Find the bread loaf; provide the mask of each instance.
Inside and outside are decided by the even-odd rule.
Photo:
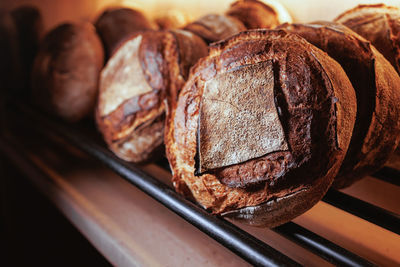
[[[335,21],[343,24],[359,34],[371,42],[395,68],[400,75],[400,9],[395,7],[387,6],[383,4],[375,4],[373,5],[360,5],[352,9],[345,12],[337,17]]]
[[[184,29],[193,33],[201,37],[208,43],[210,43],[222,40],[240,32],[246,30],[246,29],[242,22],[234,17],[222,15],[214,14],[210,14],[205,16],[185,26]]]
[[[308,210],[322,198],[338,171],[348,147],[355,119],[356,105],[354,90],[340,65],[320,50],[299,37],[284,31],[259,30],[246,31],[211,46],[210,55],[204,58],[192,69],[189,79],[181,91],[177,102],[170,102],[165,137],[167,155],[173,174],[173,184],[178,192],[193,198],[209,211],[253,225],[273,227],[286,222]]]
[[[72,122],[77,121],[86,116],[93,114],[98,88],[98,80],[100,71],[104,61],[104,54],[101,42],[95,31],[94,26],[88,23],[80,24],[72,24],[66,23],[57,27],[47,34],[42,43],[35,60],[32,72],[32,82],[33,98],[34,102],[46,110]]]
[[[240,0],[233,3],[225,14],[236,18],[242,22],[247,29],[257,29],[261,28],[272,29],[284,22],[291,22],[291,19],[288,13],[279,3],[275,3],[275,7],[272,1],[267,1],[272,3],[270,5],[265,3],[265,1],[253,0]]]
[[[143,13],[137,10],[132,9],[128,8],[109,8],[104,11],[99,17],[95,23],[95,26],[100,37],[104,45],[107,57],[108,58],[113,54],[115,50],[122,42],[130,37],[137,32],[146,30],[157,29],[157,25],[147,19]]]
[[[124,160],[136,162],[142,162],[150,159],[163,143],[163,134],[165,119],[165,101],[169,98],[176,98],[178,92],[187,78],[189,69],[199,58],[207,54],[207,47],[201,38],[189,32],[181,30],[171,31],[151,31],[140,33],[124,42],[110,59],[101,74],[99,99],[96,112],[97,124],[111,150]]]
[[[280,27],[300,35],[308,41],[326,52],[341,64],[353,85],[357,99],[357,116],[350,146],[340,171],[334,182],[333,187],[342,188],[350,185],[364,176],[369,175],[381,168],[393,152],[399,141],[400,133],[400,123],[399,119],[400,113],[400,79],[395,70],[385,58],[366,40],[341,24],[330,22],[316,22],[308,24],[283,25]]]

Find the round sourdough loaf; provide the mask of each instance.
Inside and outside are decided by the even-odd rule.
[[[352,9],[345,12],[337,17],[335,21],[343,24],[359,34],[371,42],[395,68],[400,75],[400,9],[396,7],[387,6],[383,4],[375,4],[373,5],[360,5]]]
[[[193,33],[201,37],[208,43],[219,41],[225,39],[246,29],[242,22],[234,17],[222,15],[212,14],[204,16],[193,22],[185,26],[184,29]]]
[[[98,82],[100,71],[102,67],[104,59],[104,51],[100,40],[95,31],[94,27],[90,23],[78,24],[71,24],[67,23],[59,26],[54,29],[45,36],[34,62],[32,73],[32,83],[33,101],[48,111],[57,115],[69,121],[77,121],[88,115],[93,115],[98,89]]]
[[[124,42],[109,60],[101,73],[99,97],[96,112],[96,121],[99,128],[111,150],[124,160],[136,162],[147,161],[160,147],[163,142],[163,134],[165,115],[165,100],[170,97],[175,97],[187,78],[190,67],[202,56],[207,55],[207,46],[201,38],[189,32],[181,30],[172,30],[170,31],[150,31],[139,33]]]
[[[354,90],[344,71],[337,62],[302,38],[282,30],[256,30],[243,32],[229,39],[213,44],[209,55],[199,61],[192,71],[176,102],[170,101],[165,136],[167,156],[173,173],[173,183],[177,191],[196,200],[205,208],[215,213],[246,222],[252,225],[273,227],[286,222],[308,210],[322,198],[338,171],[348,147],[355,119],[356,105]]]
[[[268,29],[272,29],[284,22],[291,22],[291,17],[287,11],[279,2],[271,0],[270,1],[248,0],[240,0],[233,3],[230,7],[226,13],[226,15],[234,17],[241,21],[247,29],[258,29],[263,28]]]
[[[147,30],[153,30],[157,29],[157,25],[151,21],[147,19],[145,15],[140,11],[129,8],[108,8],[101,14],[95,23],[95,26],[100,37],[104,45],[107,58],[111,57],[114,52],[121,44],[124,40],[128,39],[137,32]]]
[[[281,27],[304,38],[311,43],[326,52],[333,58],[340,63],[348,76],[355,90],[357,101],[357,117],[350,145],[341,169],[333,184],[337,188],[342,188],[350,185],[364,176],[372,174],[383,166],[397,146],[400,136],[400,79],[395,70],[385,58],[365,39],[341,24],[330,22],[315,22],[307,24],[282,25]]]

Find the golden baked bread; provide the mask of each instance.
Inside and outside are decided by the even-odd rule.
[[[93,115],[98,89],[98,82],[99,76],[104,60],[104,53],[102,45],[93,25],[89,23],[79,24],[70,24],[66,23],[57,27],[47,34],[42,43],[35,59],[32,74],[32,81],[33,101],[44,109],[65,119],[72,122],[80,120],[84,117]]]
[[[101,73],[99,97],[96,112],[96,119],[98,127],[111,150],[121,158],[128,161],[142,162],[151,158],[163,143],[163,135],[165,116],[165,100],[170,97],[175,97],[187,78],[189,69],[199,58],[207,54],[207,46],[201,38],[189,32],[181,30],[172,30],[170,31],[150,31],[139,33],[124,42],[109,60]]]
[[[348,27],[371,42],[395,68],[400,75],[400,9],[395,7],[389,6],[382,4],[374,4],[372,5],[360,5],[339,15],[335,20],[336,22],[341,23]]]
[[[355,119],[356,105],[354,90],[341,66],[326,54],[300,37],[281,30],[246,31],[211,46],[209,55],[199,61],[191,71],[190,77],[180,93],[178,101],[170,101],[165,133],[166,152],[173,174],[173,184],[178,192],[193,198],[209,211],[253,225],[273,227],[286,222],[308,210],[321,199],[331,184],[339,169],[348,147]]]
[[[400,79],[395,70],[385,58],[365,39],[341,24],[330,22],[316,22],[307,24],[287,24],[280,27],[301,36],[314,45],[326,52],[341,64],[353,85],[357,99],[357,116],[350,146],[340,171],[333,184],[337,188],[342,188],[350,185],[364,176],[372,174],[383,166],[393,152],[399,142],[400,134]]]

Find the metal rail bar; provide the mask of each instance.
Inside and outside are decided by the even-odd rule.
[[[293,222],[290,222],[272,229],[272,230],[311,252],[316,255],[328,261],[329,262],[339,266],[374,266],[374,264],[363,258],[343,248],[328,240]],[[166,159],[161,159],[156,162],[156,164],[169,171],[170,170],[168,162]]]
[[[359,256],[347,250],[324,238],[292,222],[290,222],[283,225],[277,227],[272,230],[294,242],[302,247],[319,256],[323,258],[329,262],[337,266],[375,266],[374,264]]]
[[[383,167],[383,168],[374,174],[372,176],[375,178],[379,179],[397,186],[400,186],[400,170],[388,167]]]
[[[346,194],[339,191],[334,190],[330,189],[326,195],[324,196],[323,201],[327,203],[352,214],[361,218],[395,233],[400,235],[400,215],[386,210]]]

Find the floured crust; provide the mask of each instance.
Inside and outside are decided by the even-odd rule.
[[[173,172],[173,182],[178,192],[194,198],[204,207],[215,213],[224,213],[250,206],[256,206],[272,200],[288,199],[286,211],[277,208],[282,216],[273,223],[267,220],[265,225],[272,226],[286,222],[310,207],[323,196],[338,170],[348,146],[356,111],[354,91],[344,72],[339,65],[322,52],[297,36],[281,31],[260,30],[244,32],[213,46],[208,57],[201,60],[192,70],[191,75],[180,94],[178,102],[169,108],[171,112],[167,119],[165,138],[167,155]],[[205,83],[221,73],[246,65],[255,64],[266,61],[273,61],[274,78],[277,84],[274,88],[275,104],[280,111],[279,115],[289,147],[289,151],[273,152],[264,156],[220,169],[195,177],[196,154],[199,111]],[[316,184],[322,184],[317,191],[309,194],[309,190]],[[300,200],[291,196],[303,191]],[[303,205],[302,209],[296,210],[295,205]]]
[[[287,142],[274,100],[274,86],[273,61],[264,61],[257,63],[243,66],[218,74],[213,78],[205,82],[200,106],[197,136],[197,168],[196,173],[203,173],[215,169],[237,164],[260,157],[268,153],[288,150]]]
[[[236,18],[244,24],[247,29],[258,29],[262,28],[269,29],[273,29],[281,23],[277,12],[273,7],[261,1],[255,0],[241,0],[234,2],[226,13],[228,15]]]
[[[208,43],[219,41],[227,38],[242,31],[246,30],[246,28],[241,21],[231,16],[220,15],[216,14],[210,14],[205,16],[204,16],[193,22],[185,26],[184,29],[193,33],[201,37]]]
[[[156,152],[163,142],[163,136],[165,116],[165,101],[172,93],[176,95],[187,77],[188,69],[196,62],[198,58],[206,53],[206,44],[198,37],[190,33],[182,31],[150,31],[137,34],[124,42],[110,59],[101,74],[99,99],[96,111],[96,118],[97,124],[111,150],[124,160],[136,162],[142,162],[147,160]]]
[[[35,60],[32,73],[32,88],[34,101],[43,108],[60,116],[69,121],[77,121],[88,115],[92,115],[96,100],[98,89],[98,81],[100,72],[104,59],[104,54],[101,42],[95,31],[93,25],[87,23],[83,24],[64,24],[59,26],[50,32],[45,38]]]
[[[109,8],[104,11],[95,22],[95,26],[100,37],[103,42],[107,56],[107,57],[111,57],[116,50],[123,42],[125,40],[129,39],[133,35],[138,32],[148,30],[153,30],[157,29],[157,25],[145,17],[145,15],[140,11],[128,8]]]
[[[298,34],[327,53],[342,65],[354,87],[357,98],[357,116],[350,146],[340,171],[334,182],[333,187],[340,188],[347,186],[365,176],[373,173],[383,166],[394,150],[399,142],[400,126],[399,118],[400,114],[400,108],[398,104],[400,100],[400,79],[388,61],[366,40],[349,29],[339,24],[330,22],[313,22],[315,23],[286,25],[281,26],[289,31]]]
[[[394,67],[400,75],[400,9],[395,7],[387,6],[383,4],[375,4],[373,5],[360,5],[352,9],[345,12],[337,17],[335,21],[343,24],[359,34],[371,42]]]

